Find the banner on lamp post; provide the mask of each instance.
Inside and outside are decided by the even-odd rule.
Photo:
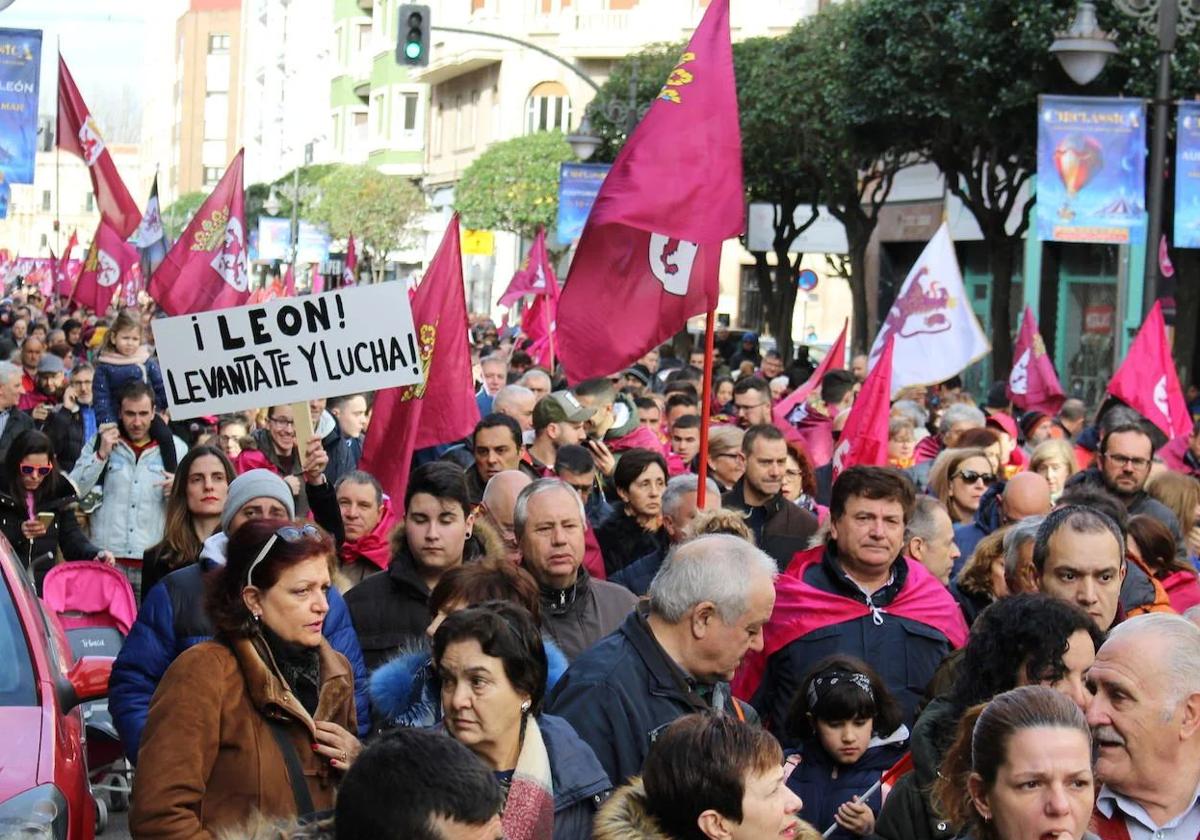
[[[38,136],[39,77],[42,36],[41,30],[11,29],[0,29],[0,183],[30,184],[34,183],[34,170]]]
[[[1145,238],[1145,105],[1139,100],[1111,98],[1040,96],[1038,114],[1037,227],[1039,239],[1046,241],[1085,242],[1128,244]]]
[[[1200,102],[1182,102],[1178,104],[1175,179],[1174,232],[1172,243],[1176,248],[1200,248]]]

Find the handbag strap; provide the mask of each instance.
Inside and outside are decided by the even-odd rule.
[[[288,736],[287,728],[282,721],[268,716],[266,720],[277,745],[282,753],[296,806],[298,816],[302,818],[313,813],[314,806],[295,745]]]

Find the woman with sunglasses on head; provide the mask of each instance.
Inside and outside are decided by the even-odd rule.
[[[972,521],[986,491],[997,479],[996,470],[985,450],[974,448],[947,449],[938,455],[929,475],[929,492],[937,497],[946,507],[955,524],[966,524]]]
[[[95,546],[82,531],[75,513],[78,501],[74,487],[58,470],[51,440],[39,430],[26,430],[17,436],[8,450],[0,483],[0,529],[26,568],[34,574],[36,589],[40,593],[43,578],[59,552],[68,560],[102,560],[111,564],[115,562],[112,554]]]
[[[328,595],[335,553],[331,538],[313,525],[275,520],[251,520],[230,536],[226,565],[208,578],[206,608],[216,630],[214,639],[189,648],[170,664],[154,695],[141,741],[130,826],[131,834],[140,838],[208,837],[243,823],[255,813],[271,818],[303,817],[332,808],[336,784],[358,754],[353,678],[349,662],[326,643],[321,630],[329,611]]]

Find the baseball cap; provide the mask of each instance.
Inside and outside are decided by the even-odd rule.
[[[52,374],[65,372],[65,367],[63,359],[51,353],[45,353],[40,360],[37,369],[37,374],[48,373]]]
[[[559,390],[551,393],[537,402],[533,412],[533,425],[536,430],[542,430],[551,423],[560,422],[583,422],[590,418],[595,412],[595,408],[583,406],[572,392],[564,390]]]

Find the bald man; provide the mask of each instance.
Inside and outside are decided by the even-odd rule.
[[[515,565],[519,565],[521,558],[520,546],[515,534],[513,522],[515,502],[522,489],[533,481],[529,475],[519,470],[506,470],[498,473],[489,480],[484,490],[480,511],[503,539],[507,559]]]
[[[1014,476],[1006,482],[998,482],[990,487],[981,499],[973,522],[955,526],[955,541],[961,553],[951,573],[952,579],[956,578],[963,565],[969,560],[979,542],[985,537],[1001,527],[1035,516],[1043,516],[1049,513],[1052,506],[1049,486],[1046,480],[1037,473],[1023,472]]]

